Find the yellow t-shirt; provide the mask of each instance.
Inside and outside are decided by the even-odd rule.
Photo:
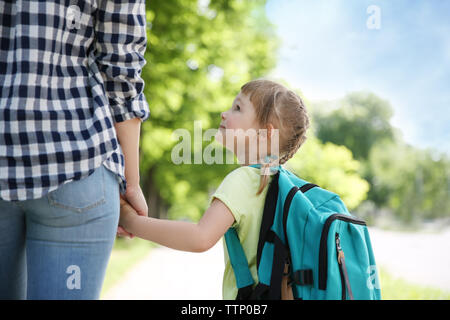
[[[268,184],[261,194],[257,196],[256,193],[259,188],[260,180],[260,170],[249,166],[243,166],[233,171],[226,176],[215,192],[211,197],[210,202],[215,198],[220,199],[229,209],[232,213],[235,219],[234,225],[247,258],[252,276],[256,283],[258,280],[256,266],[258,241],[266,194],[268,189]],[[226,247],[225,240],[223,239],[225,266],[223,282],[223,299],[228,300],[235,300],[238,290],[236,286],[236,281],[233,269],[230,263]],[[272,175],[268,181],[272,180]]]

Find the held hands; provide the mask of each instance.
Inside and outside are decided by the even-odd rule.
[[[131,186],[127,186],[125,196],[120,195],[120,218],[119,225],[117,231],[117,236],[127,236],[133,239],[134,235],[129,232],[125,230],[127,222],[133,214],[134,215],[148,216],[148,207],[144,196],[140,186],[135,187]]]
[[[126,230],[127,226],[127,222],[133,216],[137,216],[137,214],[136,210],[132,208],[128,202],[121,196],[120,201],[120,217],[119,224],[117,232],[118,236],[127,236],[131,238],[135,237],[134,236],[133,234],[127,231]]]

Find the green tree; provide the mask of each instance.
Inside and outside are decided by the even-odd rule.
[[[449,209],[450,189],[450,173],[448,157],[441,155],[435,155],[431,150],[420,150],[407,145],[403,140],[399,131],[390,125],[390,119],[392,115],[392,108],[388,102],[371,93],[357,92],[348,95],[337,102],[314,103],[313,116],[316,132],[319,139],[324,142],[332,142],[336,144],[345,146],[351,150],[355,158],[361,161],[358,172],[371,185],[367,197],[376,209],[387,209],[404,222],[412,222],[421,219],[433,219],[450,215]]]
[[[411,222],[423,219],[432,219],[450,216],[450,160],[443,154],[437,155],[428,150],[419,150],[405,144],[393,143],[378,144],[370,153],[370,164],[375,177],[376,188],[385,190],[386,196],[386,204],[400,220],[407,222]]]
[[[353,210],[366,198],[369,188],[369,184],[359,176],[358,172],[360,165],[359,161],[353,159],[352,154],[345,146],[339,146],[329,143],[322,144],[316,137],[309,137],[292,159],[287,162],[287,166],[300,177],[305,180],[316,184],[325,189],[327,189],[338,194],[344,202],[349,210]]]
[[[313,115],[316,133],[319,139],[323,142],[331,142],[338,145],[346,146],[352,153],[355,158],[361,161],[361,165],[358,173],[369,183],[370,187],[367,198],[377,206],[380,207],[387,205],[390,187],[377,183],[377,179],[368,160],[371,150],[378,144],[385,142],[402,141],[401,135],[399,131],[391,126],[390,121],[393,114],[392,108],[388,101],[382,99],[372,93],[366,92],[355,92],[347,95],[342,99],[336,101],[314,104]]]
[[[395,133],[390,124],[390,120],[393,114],[392,108],[388,101],[382,99],[372,93],[362,92],[356,92],[349,94],[337,102],[338,108],[328,112],[319,112],[325,108],[315,108],[314,118],[316,122],[317,136],[322,142],[331,142],[337,145],[344,145],[352,151],[354,157],[359,160],[366,160],[372,147],[377,143],[384,140],[393,141]]]

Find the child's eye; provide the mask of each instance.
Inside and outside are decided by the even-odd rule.
[[[238,105],[236,105],[236,110],[240,111],[240,106]]]

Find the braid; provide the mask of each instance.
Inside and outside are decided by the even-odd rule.
[[[301,99],[294,93],[292,93],[295,98],[299,104],[297,109],[299,113],[303,113],[303,117],[304,123],[303,125],[299,124],[293,126],[294,135],[288,140],[285,153],[280,159],[280,164],[283,164],[293,157],[300,147],[307,139],[306,135],[306,131],[309,127],[309,119],[306,113],[306,110]]]
[[[282,164],[286,163],[289,159],[291,159],[298,150],[302,144],[306,141],[306,136],[304,135],[306,130],[305,128],[302,128],[302,130],[295,134],[293,138],[290,139],[287,150],[284,155],[280,158],[280,162],[278,163]]]

